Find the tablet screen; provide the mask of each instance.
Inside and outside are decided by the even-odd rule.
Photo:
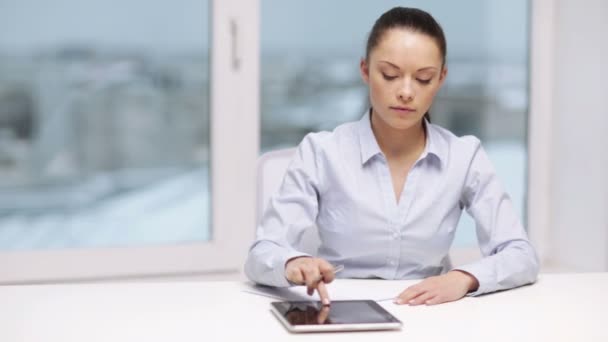
[[[376,329],[389,329],[401,326],[401,322],[378,304],[370,300],[348,300],[344,301],[332,301],[331,306],[324,306],[318,301],[273,302],[272,305],[276,314],[281,318],[283,322],[288,324],[288,328],[294,328],[308,326],[303,330],[314,330],[313,326],[324,326],[325,328],[320,330],[331,330],[330,326],[348,325],[349,328]]]

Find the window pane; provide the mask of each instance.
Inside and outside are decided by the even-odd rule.
[[[208,73],[209,19],[208,1],[93,1],[59,0],[48,3],[21,0],[3,2],[0,6],[0,250],[24,250],[149,245],[209,240],[209,190]]]
[[[448,77],[431,110],[433,122],[449,129],[458,135],[472,134],[480,138],[523,219],[526,187],[526,142],[528,95],[527,91],[528,69],[528,0],[503,2],[475,0],[453,2],[436,0],[432,1],[330,1],[313,0],[305,3],[293,0],[262,0],[262,151],[297,145],[307,132],[329,130],[341,123],[359,119],[367,107],[367,88],[359,77],[358,63],[364,52],[367,35],[377,17],[394,6],[419,7],[431,13],[443,26],[448,42]],[[473,221],[465,213],[461,221],[455,241],[456,247],[476,245]]]

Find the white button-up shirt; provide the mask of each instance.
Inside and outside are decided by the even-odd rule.
[[[279,190],[270,200],[257,229],[257,238],[251,247],[245,267],[246,275],[255,282],[273,286],[290,286],[284,275],[286,261],[297,256],[307,255],[295,247],[304,230],[316,224],[321,242],[317,255],[332,263],[346,266],[336,277],[357,278],[411,279],[441,274],[452,269],[448,254],[462,210],[466,209],[475,220],[477,237],[484,259],[456,268],[474,275],[481,285],[473,295],[514,287],[536,281],[539,267],[538,260],[510,200],[478,139],[471,136],[457,137],[447,130],[426,121],[426,147],[409,172],[400,199],[396,201],[387,160],[380,149],[371,128],[370,115],[366,113],[360,121],[340,125],[334,131],[308,134],[300,144]]]

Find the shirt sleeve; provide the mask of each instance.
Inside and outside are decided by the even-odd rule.
[[[483,258],[478,261],[457,268],[476,277],[479,283],[479,288],[468,295],[474,296],[482,294],[515,287],[535,282],[539,271],[539,263],[537,255],[515,211],[511,200],[499,181],[493,166],[486,153],[477,140],[477,146],[472,159],[465,183],[462,196],[462,204],[474,219],[476,223],[477,238]]]
[[[245,273],[249,279],[257,283],[271,286],[284,287],[291,285],[285,277],[285,263],[294,257],[310,255],[297,249],[304,235],[305,230],[315,225],[318,212],[319,184],[319,178],[321,165],[317,162],[318,158],[319,141],[320,133],[307,135],[299,145],[296,153],[287,170],[278,192],[271,197],[258,225],[256,233],[256,239],[250,248],[245,265]]]

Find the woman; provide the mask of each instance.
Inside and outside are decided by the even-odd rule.
[[[341,125],[333,131],[309,134],[302,141],[277,194],[272,197],[259,225],[257,239],[251,247],[245,267],[246,275],[255,282],[273,286],[306,285],[310,295],[316,288],[324,304],[330,304],[325,284],[334,280],[333,265],[345,265],[340,277],[359,278],[409,279],[424,278],[421,282],[406,289],[395,298],[396,304],[429,305],[457,300],[467,295],[477,295],[534,282],[538,273],[538,260],[512,205],[478,139],[470,136],[460,137],[430,122],[428,111],[437,92],[446,79],[446,43],[441,26],[427,13],[417,9],[396,7],[383,14],[374,25],[368,39],[365,58],[360,63],[361,76],[369,88],[371,107],[360,121]],[[478,240],[484,259],[452,269],[447,255],[463,208],[476,220]],[[317,225],[321,243],[317,257],[298,251],[295,245],[302,232],[312,225]]]

